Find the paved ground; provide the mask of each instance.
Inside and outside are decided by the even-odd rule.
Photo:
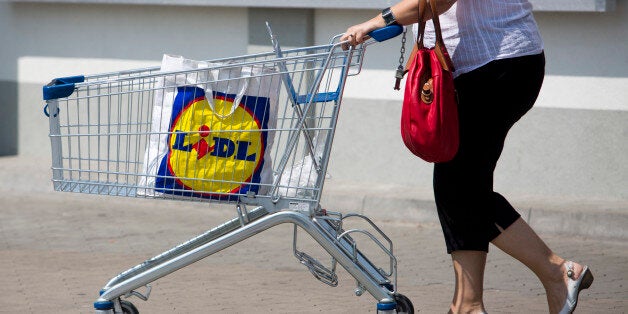
[[[46,164],[12,158],[0,158],[0,305],[0,313],[92,313],[92,305],[100,288],[117,273],[235,216],[234,209],[195,203],[146,200],[51,192]],[[143,313],[374,313],[375,300],[366,294],[361,297],[353,296],[354,280],[343,270],[339,270],[340,284],[335,289],[320,283],[292,256],[292,227],[282,224],[155,282],[149,302],[131,299]],[[445,252],[441,233],[437,225],[428,219],[405,222],[395,219],[376,218],[376,222],[393,240],[399,263],[399,291],[411,298],[418,313],[445,313],[453,291],[453,278],[449,256]],[[595,275],[593,287],[581,294],[578,313],[628,313],[628,245],[624,238],[594,237],[541,232],[551,247],[565,257],[580,260],[590,265]],[[545,313],[546,309],[544,291],[532,273],[493,247],[487,262],[485,302],[490,313]],[[299,246],[326,261],[319,247],[302,235],[305,240]]]

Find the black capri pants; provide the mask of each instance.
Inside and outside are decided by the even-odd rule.
[[[493,173],[504,146],[504,142],[509,129],[534,105],[544,78],[545,56],[541,54],[494,61],[473,71],[461,75],[455,79],[455,85],[458,95],[458,103],[460,130],[460,147],[453,161],[435,164],[433,180],[434,192],[439,219],[443,230],[448,253],[459,250],[471,250],[488,252],[488,244],[504,230],[517,220],[520,216],[510,203],[501,195],[493,191]]]

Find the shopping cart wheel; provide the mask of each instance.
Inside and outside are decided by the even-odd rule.
[[[139,311],[131,302],[123,300],[119,302],[120,303],[122,310],[124,314],[139,314]]]
[[[414,310],[413,305],[409,298],[408,299],[405,295],[399,294],[395,294],[394,298],[396,303],[396,312],[399,313],[404,313],[413,314]]]

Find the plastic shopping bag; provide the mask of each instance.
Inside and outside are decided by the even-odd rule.
[[[326,130],[319,130],[313,141],[314,147],[313,151],[314,157],[306,153],[303,158],[297,161],[290,167],[284,170],[279,179],[279,185],[278,194],[287,197],[311,197],[318,180],[319,172],[316,168],[315,159],[319,165],[322,160],[324,145],[327,139],[328,133]],[[326,174],[325,178],[330,178],[330,174]]]
[[[197,197],[230,200],[237,200],[238,195],[250,193],[263,194],[273,178],[270,151],[273,141],[276,122],[276,110],[281,77],[272,74],[272,69],[249,66],[232,66],[214,70],[216,65],[169,56],[165,56],[163,69],[174,71],[178,69],[199,69],[164,77],[163,88],[157,90],[153,112],[153,131],[145,154],[144,167],[146,173],[144,177],[145,195],[154,196],[164,194],[186,197]]]

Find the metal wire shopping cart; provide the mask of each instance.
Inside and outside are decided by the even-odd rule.
[[[121,297],[136,296],[146,301],[150,293],[150,283],[158,279],[274,226],[286,223],[294,224],[294,255],[319,280],[331,286],[337,286],[336,266],[339,262],[357,281],[356,296],[368,291],[376,300],[378,313],[414,312],[410,300],[396,291],[397,264],[391,240],[367,217],[356,214],[343,214],[322,209],[320,201],[346,77],[360,73],[365,50],[369,44],[397,36],[403,30],[399,25],[373,31],[368,42],[344,51],[337,36],[327,45],[282,50],[269,28],[274,48],[272,52],[207,61],[194,68],[170,71],[158,67],[87,76],[59,78],[44,87],[45,110],[50,120],[53,184],[56,191],[145,198],[188,200],[234,204],[237,214],[235,218],[117,275],[105,285],[94,305],[95,313],[140,313],[134,305]],[[324,265],[315,258],[297,250],[297,229],[303,229],[332,257],[330,266]],[[381,249],[389,263],[385,268],[376,267],[360,250],[354,238],[355,234],[367,235]],[[343,224],[348,217],[362,218],[370,228],[344,230]]]

